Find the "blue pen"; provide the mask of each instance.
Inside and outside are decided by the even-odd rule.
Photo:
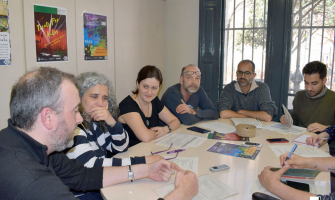
[[[295,144],[287,158],[284,160],[287,161],[288,160],[296,149],[297,148],[297,144]],[[282,166],[283,167],[285,164],[282,165]]]

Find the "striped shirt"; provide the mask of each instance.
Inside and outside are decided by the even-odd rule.
[[[81,126],[75,130],[74,142],[74,146],[71,148],[66,150],[66,155],[71,159],[76,159],[85,165],[84,166],[89,168],[97,166],[123,166],[135,164],[140,164],[145,163],[145,157],[125,158],[122,159],[118,158],[107,158],[107,150],[113,153],[125,152],[128,148],[129,140],[128,133],[124,130],[122,124],[116,120],[116,124],[112,127],[105,124],[108,130],[107,132],[103,132],[97,125],[95,122],[91,122],[92,131],[88,130]]]

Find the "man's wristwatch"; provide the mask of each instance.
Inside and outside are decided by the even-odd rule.
[[[169,133],[172,131],[172,127],[168,124],[167,125],[169,130],[168,134]]]
[[[131,165],[128,165],[128,177],[131,182],[135,181],[134,180],[134,172],[132,170]]]

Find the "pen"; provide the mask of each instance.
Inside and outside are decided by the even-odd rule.
[[[287,161],[288,160],[296,149],[297,148],[297,144],[295,144],[287,158],[284,160]],[[282,166],[283,167],[285,164],[282,165]]]
[[[260,123],[261,123],[259,119],[256,118],[256,120]]]
[[[175,153],[187,150],[185,149],[179,149],[175,150],[167,152],[167,154]]]

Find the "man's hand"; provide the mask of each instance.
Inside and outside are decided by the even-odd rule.
[[[309,132],[313,132],[313,133],[317,132],[321,132],[325,130],[325,129],[329,127],[318,123],[313,123],[311,124],[307,127],[307,131]]]
[[[196,176],[193,172],[186,170],[179,170],[176,175],[175,182],[175,189],[170,193],[166,196],[165,195],[164,199],[169,200],[181,199],[185,200],[189,200],[193,198],[194,196],[198,194],[199,187],[198,182],[198,180]]]
[[[289,159],[290,160],[285,161],[289,154],[289,152],[280,156],[280,164],[282,165],[284,164],[290,167],[291,168],[297,168],[302,169],[300,168],[305,168],[309,167],[307,162],[308,158],[302,157],[297,155],[293,153]]]
[[[182,104],[178,105],[176,109],[176,111],[178,114],[182,114],[189,113],[195,115],[196,113],[196,111],[186,104],[183,100],[182,98],[181,100]]]
[[[151,130],[155,131],[155,139],[158,138],[159,138],[165,135],[170,131],[165,129],[169,129],[165,126],[163,127],[152,127]]]
[[[281,124],[286,125],[287,125],[286,119],[285,115],[282,115],[280,119]]]
[[[115,119],[112,117],[108,109],[108,102],[107,105],[104,107],[100,107],[96,106],[91,109],[88,113],[89,114],[90,114],[92,120],[97,121],[105,121],[109,126],[113,127],[116,123]]]
[[[315,146],[315,144],[316,144],[320,145],[323,141],[321,140],[324,138],[328,138],[329,136],[329,134],[325,132],[323,132],[318,135],[314,135],[312,136],[307,138],[306,140],[307,144]]]
[[[182,169],[177,165],[174,163],[167,161],[164,159],[160,160],[159,160],[151,164],[148,164],[148,175],[147,177],[153,180],[158,181],[165,181],[167,182],[175,172],[176,169],[178,171]]]
[[[282,175],[283,174],[289,169],[289,165],[285,165],[280,169],[278,171],[274,172],[270,170],[273,167],[266,167],[258,176],[259,180],[263,187],[267,189],[267,190],[271,192],[276,186],[276,184],[280,183],[280,179]]]
[[[194,197],[194,196],[198,194],[199,185],[198,184],[198,180],[194,172],[186,170],[181,170],[177,172],[175,180],[175,188],[185,193],[185,199],[190,199]]]
[[[146,164],[150,164],[162,159],[164,159],[164,157],[157,155],[153,155],[149,156],[145,156]]]

